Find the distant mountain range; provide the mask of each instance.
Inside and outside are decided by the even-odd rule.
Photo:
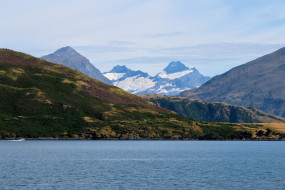
[[[87,75],[108,84],[114,85],[120,88],[137,95],[144,94],[177,95],[201,100],[207,102],[224,102],[235,106],[254,107],[268,113],[285,117],[285,80],[283,80],[285,75],[285,47],[271,54],[262,57],[240,66],[236,67],[225,73],[212,78],[204,76],[195,68],[189,68],[179,61],[170,62],[168,66],[155,76],[153,77],[147,73],[140,71],[134,71],[124,66],[117,65],[110,71],[102,74],[88,59],[81,55],[72,48],[68,46],[59,49],[53,53],[42,57],[44,59],[49,61],[67,66],[82,72]]]
[[[178,113],[185,117],[192,118],[196,120],[207,122],[219,122],[242,123],[262,123],[281,122],[285,122],[285,119],[274,115],[265,113],[255,108],[247,108],[239,106],[233,106],[225,103],[217,102],[210,102],[208,103],[198,100],[181,97],[158,95],[139,95],[149,101],[160,106]]]
[[[107,84],[113,85],[112,84],[110,80],[103,76],[101,72],[92,64],[90,62],[88,59],[77,52],[72,48],[69,46],[65,47],[64,47],[57,50],[53,53],[48,55],[46,55],[41,58],[51,62],[59,64],[64,65],[77,70],[91,77],[101,81]]]
[[[210,79],[210,77],[203,76],[196,68],[189,68],[179,61],[174,61],[169,63],[169,65],[154,77],[149,76],[147,73],[140,71],[134,71],[130,69],[125,66],[115,66],[111,71],[103,73],[105,77],[106,77],[112,81],[114,85],[125,90],[134,94],[155,94],[172,95],[176,95],[185,90],[194,88],[198,87]]]
[[[106,84],[87,76],[76,70],[62,65],[49,62],[45,60],[33,57],[27,54],[6,49],[0,49],[0,139],[30,138],[83,139],[210,139],[282,139],[285,135],[282,130],[274,130],[270,127],[254,124],[205,123],[186,118],[169,110],[160,107],[142,98],[110,85]]]
[[[198,87],[210,79],[210,77],[204,76],[195,68],[189,68],[179,61],[170,62],[168,66],[155,76],[153,77],[147,73],[140,71],[134,71],[130,69],[125,66],[121,66],[117,65],[110,71],[102,74],[88,59],[81,55],[69,46],[58,49],[53,53],[40,57],[46,60],[51,62],[64,65],[77,70],[91,77],[101,81],[107,84],[114,85],[118,87],[134,94],[155,94],[172,95],[176,95],[186,90],[192,89]]]
[[[180,96],[202,100],[207,102],[211,102],[215,101],[220,102],[225,102],[234,105],[249,107],[254,107],[268,113],[285,117],[285,48],[282,48],[272,53],[256,59],[247,63],[234,68],[223,74],[216,76],[198,88],[185,91],[180,94]]]

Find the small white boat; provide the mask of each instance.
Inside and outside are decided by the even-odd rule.
[[[19,139],[11,140],[10,141],[18,142],[21,141],[25,141],[25,139],[23,138]]]

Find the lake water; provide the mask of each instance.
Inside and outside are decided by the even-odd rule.
[[[62,189],[66,190],[73,189],[177,189],[256,189],[285,189],[285,142],[227,141],[51,141],[39,141],[35,140],[19,142],[2,141],[0,143],[0,189]]]

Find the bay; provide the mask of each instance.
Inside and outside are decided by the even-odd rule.
[[[0,145],[0,189],[88,189],[285,189],[285,142],[281,141],[85,141],[41,140],[28,140],[20,142],[16,142],[1,140]]]

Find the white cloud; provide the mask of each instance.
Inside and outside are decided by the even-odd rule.
[[[241,0],[237,1],[231,0],[203,0],[199,1],[193,0],[119,0],[106,0],[102,1],[86,0],[79,1],[75,0],[52,0],[48,1],[42,0],[10,0],[1,2],[0,21],[1,25],[0,36],[0,46],[26,52],[38,56],[50,53],[61,47],[70,45],[87,57],[101,70],[106,71],[114,65],[126,62],[132,67],[136,67],[152,73],[158,73],[162,67],[174,59],[183,61],[190,65],[194,65],[204,73],[210,75],[219,74],[229,68],[277,49],[285,43],[285,17],[284,13],[285,5],[284,1],[280,0],[265,1],[261,0]]]

